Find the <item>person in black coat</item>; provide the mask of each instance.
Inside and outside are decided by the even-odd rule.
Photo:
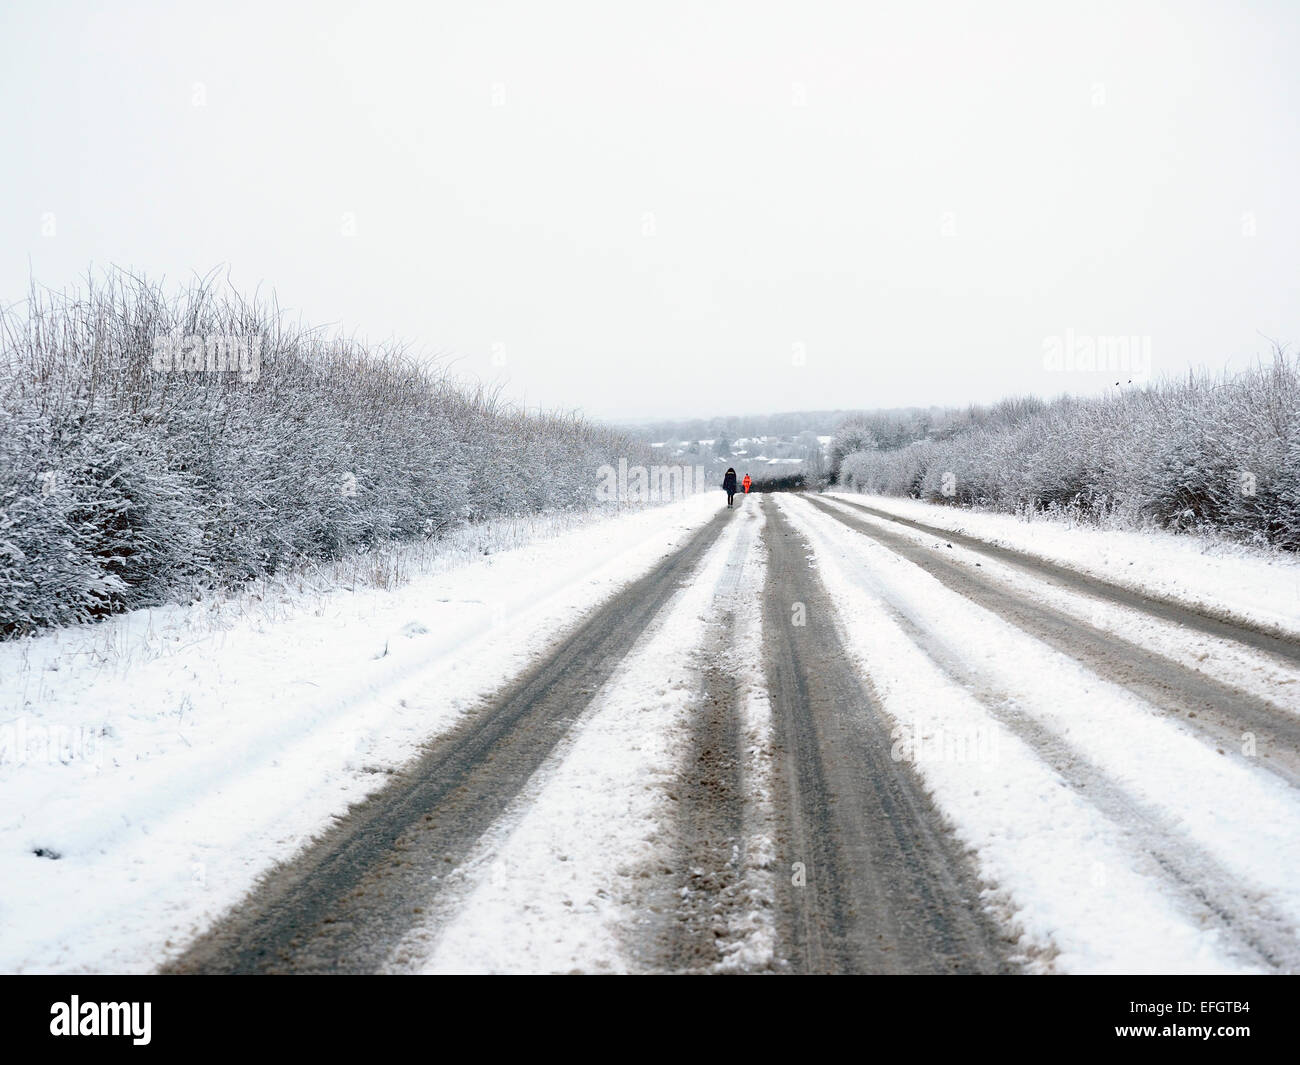
[[[734,496],[737,490],[737,477],[734,468],[729,468],[726,472],[722,486],[727,493],[728,507],[732,507]]]

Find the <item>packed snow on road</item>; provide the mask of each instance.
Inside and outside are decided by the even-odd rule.
[[[790,794],[764,662],[765,625],[800,624],[800,605],[768,602],[770,520],[779,512],[802,539],[802,561],[830,597],[839,655],[855,670],[873,712],[885,715],[899,772],[915,774],[979,877],[981,905],[1004,941],[1007,964],[1032,972],[1259,972],[1300,968],[1300,844],[1293,750],[1284,749],[1300,724],[1298,662],[1071,586],[979,549],[987,544],[1273,633],[1300,634],[1300,564],[1279,553],[1177,536],[1080,527],[845,493],[749,497],[724,517],[713,495],[601,517],[532,518],[472,528],[406,559],[410,579],[386,589],[346,583],[341,570],[261,582],[236,596],[135,613],[0,645],[3,794],[0,968],[24,972],[150,971],[165,963],[361,800],[380,791],[431,742],[478,714],[511,679],[563,648],[568,631],[714,522],[717,532],[539,768],[462,861],[446,872],[388,950],[387,972],[658,971],[687,963],[708,971],[789,971],[783,906],[801,862],[781,824]],[[717,851],[691,856],[690,791],[717,783],[700,779],[698,719],[721,682],[735,723],[734,830]],[[1219,685],[1273,726],[1224,740],[1236,718],[1214,723],[1175,708],[1202,684]],[[1159,657],[1168,699],[1084,653],[1085,635]],[[708,929],[709,948],[663,938],[674,920]],[[960,543],[888,520],[889,514],[975,538]],[[724,899],[704,887],[718,862],[729,864]]]

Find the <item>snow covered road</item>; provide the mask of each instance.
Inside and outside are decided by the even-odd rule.
[[[953,561],[947,543],[923,536],[900,538],[881,523],[813,499],[789,504],[810,541],[861,670],[874,679],[905,748],[959,834],[975,851],[983,879],[998,886],[993,898],[1031,958],[1053,956],[1052,969],[1071,971],[1220,971],[1298,968],[1295,873],[1300,867],[1300,808],[1294,786],[1273,768],[1290,764],[1295,720],[1288,685],[1277,685],[1276,705],[1258,702],[1271,731],[1222,747],[1198,725],[1207,695],[1196,671],[1157,656],[1134,660],[1113,632],[1099,651],[1092,636],[1093,607],[1080,598],[1073,621],[1030,609],[1058,596],[1053,588],[1014,587],[986,561]],[[1201,658],[1201,636],[1193,634],[1183,654],[1190,662]],[[1169,625],[1161,620],[1128,617],[1131,626]],[[953,571],[964,564],[967,579],[958,582]]]
[[[109,705],[111,762],[0,763],[7,810],[1,827],[0,966],[35,971],[730,972],[1300,972],[1300,618],[1290,594],[1300,567],[1278,556],[1216,555],[1189,573],[1189,544],[993,518],[912,503],[832,495],[747,497],[734,512],[700,499],[549,534],[347,607],[328,597],[318,610],[227,627],[144,661],[124,690],[105,667],[70,670],[71,635],[32,643],[15,707],[71,723],[91,696]],[[294,679],[311,677],[323,691],[289,697]],[[186,699],[193,725],[159,707]],[[185,881],[199,854],[209,883]],[[265,675],[278,654],[288,675]]]

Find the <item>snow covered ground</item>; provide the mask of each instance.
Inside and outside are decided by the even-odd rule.
[[[711,645],[709,628],[723,608],[737,613],[735,637],[724,656],[742,663],[758,662],[763,565],[757,507],[750,505],[727,528],[674,601],[661,614],[593,700],[582,720],[465,864],[451,873],[456,900],[410,934],[393,959],[393,971],[457,972],[625,972],[649,966],[636,956],[638,934],[654,917],[646,903],[654,896],[657,871],[674,865],[676,806],[683,764],[691,750],[691,719],[699,698],[703,660]],[[748,760],[744,770],[753,811],[746,821],[757,829],[747,844],[747,904],[738,907],[721,949],[726,958],[719,968],[761,969],[772,963],[773,933],[770,907],[772,839],[763,827],[770,818],[770,726],[765,692],[751,669],[739,677],[737,697]]]
[[[1164,531],[1137,531],[1096,527],[1048,517],[1027,518],[966,508],[939,506],[917,500],[832,491],[826,498],[839,498],[1025,552],[1138,591],[1168,597],[1222,616],[1277,628],[1285,633],[1300,636],[1300,560],[1290,553],[1257,548],[1197,535],[1179,535]]]
[[[1252,694],[1300,716],[1300,675],[1292,667],[1228,639],[1203,634],[1158,617],[1038,579],[1024,570],[957,543],[945,544],[945,557],[1004,585],[1084,622],[1156,652],[1188,668]],[[1172,560],[1165,551],[1171,544],[1181,553],[1184,537],[1165,537],[1141,545],[1141,573],[1162,575],[1160,591],[1168,597],[1192,604],[1209,593],[1207,588],[1235,578],[1241,583],[1233,585],[1238,616],[1276,623],[1283,621],[1286,593],[1271,576],[1287,572],[1290,560],[1248,551],[1229,554],[1222,569],[1201,577],[1205,585],[1198,585],[1195,576],[1184,583],[1193,589],[1193,594],[1173,595],[1172,568],[1184,561],[1177,553]],[[1103,551],[1090,537],[1091,530],[1067,529],[1056,541],[1061,554],[1049,555],[1040,541],[1032,555],[1083,572],[1105,575],[1100,565],[1084,569],[1092,551]],[[937,545],[935,536],[848,508],[840,508],[855,519],[925,546]],[[1104,545],[1106,559],[1123,566],[1124,552],[1133,546],[1123,539]],[[1155,584],[1144,585],[1135,573],[1131,586],[1155,591]],[[984,537],[990,542],[1009,543],[994,530]],[[825,497],[837,501],[853,497],[830,494]],[[1028,543],[1013,545],[1022,550],[1030,550]],[[1254,597],[1240,590],[1245,585]]]
[[[350,574],[323,573],[254,589],[232,599],[137,613],[0,647],[0,971],[142,971],[152,969],[192,933],[241,897],[270,864],[290,856],[332,817],[375,788],[427,738],[451,726],[462,711],[517,673],[564,628],[643,573],[718,510],[712,495],[608,519],[564,517],[506,522],[464,531],[435,550],[416,548],[388,561],[411,574],[398,588],[334,587]]]
[[[847,645],[895,721],[899,755],[913,761],[961,838],[974,849],[981,875],[997,887],[989,899],[1020,932],[1023,954],[1034,968],[1063,972],[1185,972],[1258,971],[1262,961],[1214,919],[1213,907],[1228,911],[1236,930],[1255,929],[1261,942],[1293,941],[1299,923],[1300,797],[1280,779],[1240,758],[1225,758],[1183,726],[988,610],[979,607],[906,560],[797,498],[781,498],[782,508],[809,542],[818,571],[840,614]],[[1076,546],[1108,558],[1106,541],[1067,529],[1052,541],[1068,545],[1057,560],[1074,561]],[[1159,539],[1141,545],[1158,573],[1173,565]],[[1293,968],[1300,959],[1284,950],[1283,965]],[[1250,573],[1252,560],[1236,559],[1239,570]],[[977,519],[966,527],[982,535],[987,530]],[[1194,659],[1196,640],[1180,649]],[[996,566],[999,579],[1014,571]]]
[[[0,971],[147,972],[169,959],[280,862],[554,644],[557,636],[686,542],[719,508],[720,493],[618,515],[535,519],[470,528],[437,545],[257,586],[235,597],[125,616],[0,647]],[[1035,635],[1031,623],[967,583],[950,586],[899,554],[794,494],[762,500],[788,515],[834,605],[844,652],[891,721],[898,759],[911,762],[972,857],[991,910],[1016,939],[1015,959],[1037,972],[1249,972],[1300,968],[1300,793],[1253,754],[1216,748],[1198,723],[1149,703],[1105,662]],[[709,667],[724,663],[740,734],[743,843],[736,890],[708,919],[719,971],[781,968],[779,824],[788,804],[763,678],[764,574],[769,563],[759,499],[745,499],[527,785],[445,881],[387,963],[389,972],[636,971],[660,966],[647,952],[664,924],[691,912],[682,885],[683,782],[691,779]],[[1080,528],[870,497],[829,495],[829,509],[931,550],[936,538],[849,508],[846,499],[971,534],[1122,583],[1300,632],[1300,566],[1283,556],[1179,537]],[[1268,703],[1270,726],[1300,718],[1300,666],[1040,578],[965,547],[941,545],[943,560],[975,578]]]

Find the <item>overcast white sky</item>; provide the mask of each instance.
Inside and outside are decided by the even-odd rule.
[[[225,263],[241,288],[264,282],[305,319],[454,356],[461,372],[504,382],[511,398],[613,418],[988,401],[1008,393],[1098,390],[1111,376],[1044,370],[1050,338],[1143,337],[1156,374],[1248,362],[1269,349],[1265,336],[1300,342],[1300,4],[1223,2],[736,3],[277,3],[60,3],[2,0],[0,29],[0,300],[21,299],[29,277],[61,289],[92,265],[116,264],[175,279]]]

